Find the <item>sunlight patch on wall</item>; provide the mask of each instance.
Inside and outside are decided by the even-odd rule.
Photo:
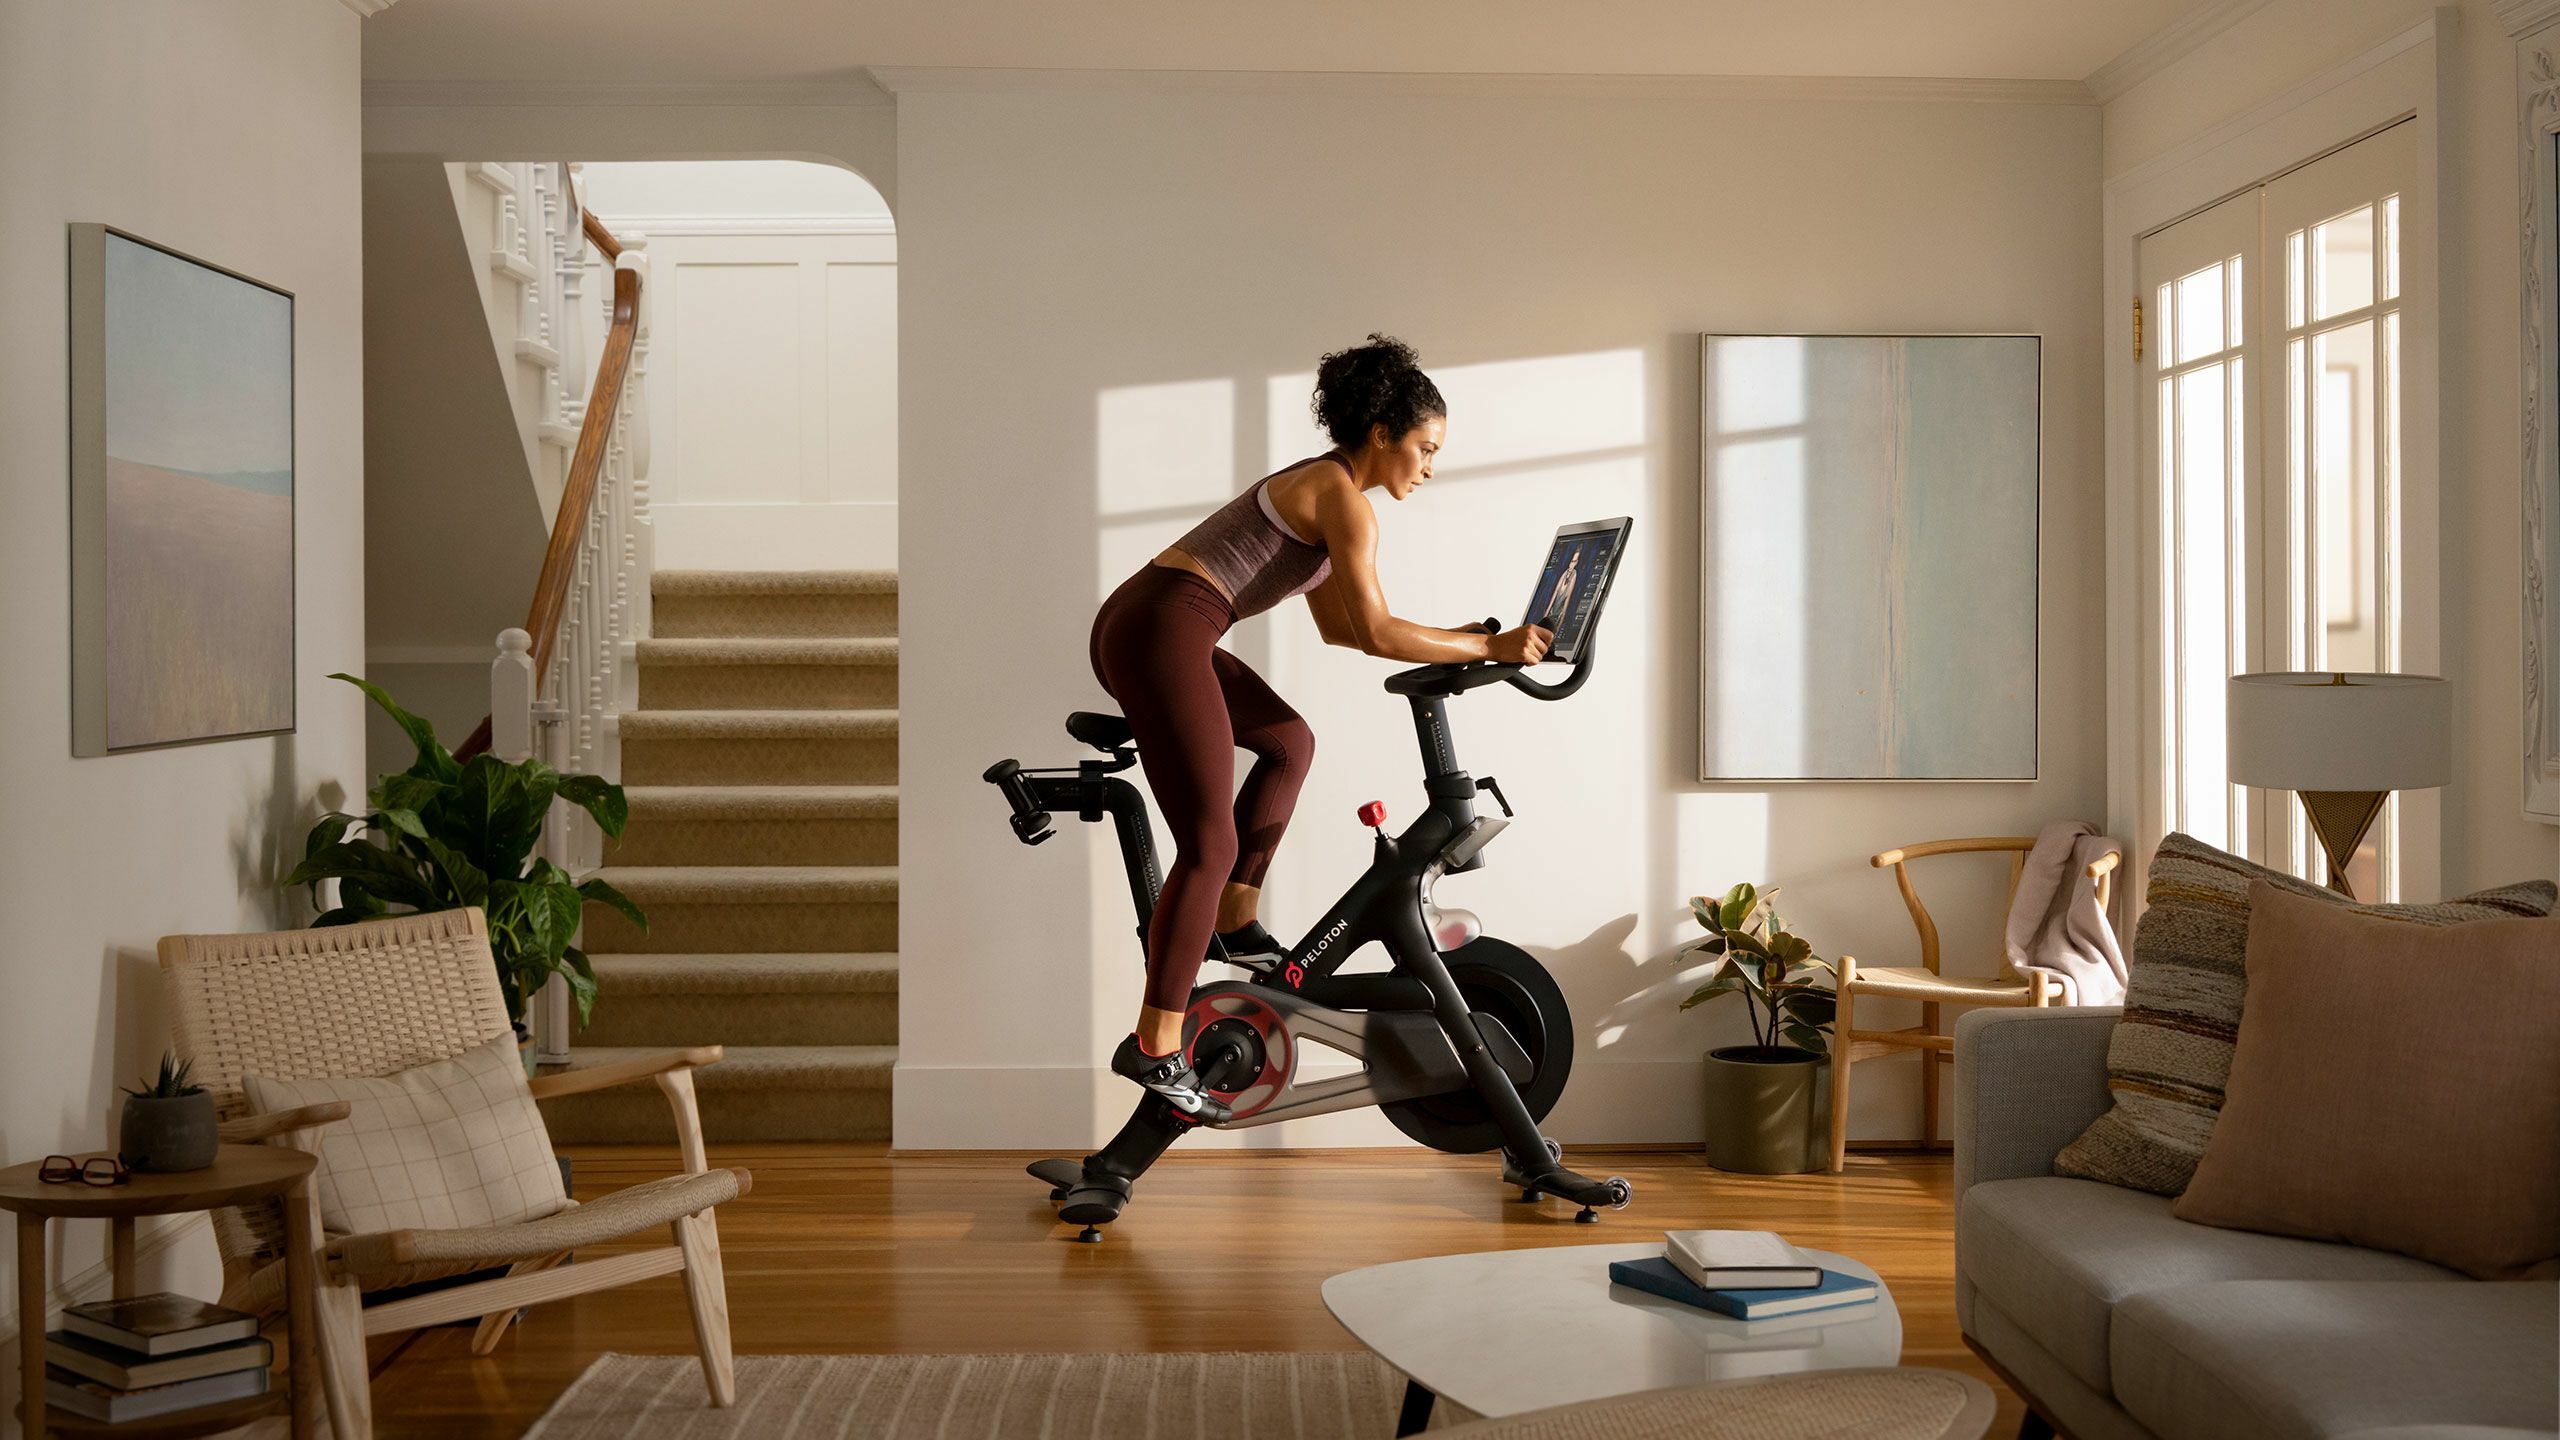
[[[1442,366],[1425,361],[1424,368],[1442,392],[1450,413],[1444,459],[1435,471],[1439,478],[1461,477],[1469,470],[1625,450],[1644,444],[1646,423],[1646,358],[1642,349],[1632,349]],[[1309,372],[1272,377],[1268,384],[1270,423],[1268,466],[1274,469],[1326,449],[1331,443],[1308,413],[1315,375]]]
[[[1097,396],[1098,513],[1104,518],[1195,507],[1204,513],[1229,499],[1233,487],[1236,386],[1232,380],[1213,379],[1107,389]]]

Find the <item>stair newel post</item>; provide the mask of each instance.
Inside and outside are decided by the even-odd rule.
[[[534,681],[530,634],[520,628],[508,628],[497,636],[498,655],[492,666],[490,683],[491,753],[499,760],[517,764],[533,754]]]

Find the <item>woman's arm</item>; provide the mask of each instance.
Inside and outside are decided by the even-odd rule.
[[[1441,629],[1398,618],[1387,607],[1375,572],[1376,518],[1367,500],[1349,483],[1325,484],[1316,495],[1317,527],[1332,560],[1331,576],[1307,595],[1321,637],[1329,644],[1355,648],[1373,656],[1416,663],[1458,663],[1490,659],[1523,664],[1536,662],[1552,640],[1547,631],[1528,626],[1490,637],[1482,632]]]

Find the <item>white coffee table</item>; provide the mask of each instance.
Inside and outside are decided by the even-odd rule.
[[[1747,1323],[1608,1282],[1608,1263],[1662,1254],[1660,1240],[1628,1244],[1558,1246],[1400,1261],[1339,1274],[1325,1281],[1321,1295],[1336,1320],[1410,1382],[1397,1434],[1412,1435],[1426,1422],[1435,1394],[1488,1418],[1667,1386],[1839,1368],[1897,1365],[1903,1328],[1892,1295],[1869,1267],[1849,1257],[1813,1249],[1803,1252],[1825,1267],[1878,1281],[1879,1295],[1871,1304]]]

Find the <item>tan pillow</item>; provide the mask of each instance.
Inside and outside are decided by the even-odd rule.
[[[332,1100],[351,1101],[349,1118],[314,1131],[318,1142],[317,1204],[324,1229],[332,1233],[361,1234],[408,1228],[467,1228],[540,1218],[562,1209],[567,1201],[546,1129],[528,1087],[514,1037],[504,1036],[460,1056],[383,1077],[279,1080],[247,1075],[242,1083],[253,1111],[264,1114]]]
[[[2350,1243],[2415,1256],[2488,1280],[2560,1267],[2560,919],[2499,919],[2438,928],[2374,917],[2260,883],[2251,885],[2244,1010],[2223,1106],[2209,1144],[2173,1215],[2202,1224]]]

